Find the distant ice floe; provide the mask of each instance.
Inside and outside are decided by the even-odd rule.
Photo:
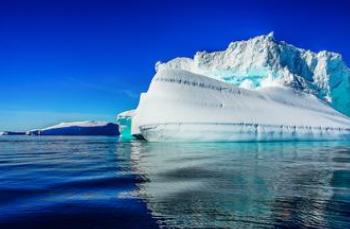
[[[62,123],[42,129],[38,129],[32,130],[26,132],[27,135],[96,135],[111,136],[115,136],[119,135],[119,130],[118,125],[113,123],[100,121],[83,121],[79,122],[68,122]]]

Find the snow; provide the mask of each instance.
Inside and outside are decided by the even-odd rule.
[[[108,122],[102,121],[78,121],[74,122],[63,122],[56,125],[52,126],[42,129],[43,130],[55,129],[59,128],[74,127],[96,127],[105,126],[109,123]]]
[[[319,98],[330,103],[337,110],[345,114],[350,115],[350,70],[342,59],[341,55],[333,52],[323,51],[317,53],[299,48],[282,41],[277,41],[274,37],[274,33],[255,37],[246,41],[242,41],[232,42],[226,50],[214,52],[197,52],[193,58],[176,58],[165,63],[158,62],[156,65],[156,71],[167,69],[183,70],[202,75],[229,83],[239,87],[250,89],[256,89],[273,86],[280,85],[291,87],[298,90],[315,95]]]
[[[37,129],[31,130],[26,132],[27,135],[93,135],[114,136],[119,135],[119,130],[118,125],[113,123],[101,121],[80,121],[78,122],[66,122],[62,123],[42,129]]]
[[[350,139],[350,118],[338,112],[315,96],[296,89],[278,84],[272,87],[261,87],[254,90],[249,90],[235,86],[231,84],[202,75],[183,70],[163,69],[158,70],[152,81],[148,91],[141,96],[139,105],[132,119],[132,130],[138,130],[146,140],[151,141],[263,141],[286,140],[319,140]]]
[[[126,135],[141,136],[149,141],[271,141],[288,140],[292,141],[301,140],[350,140],[350,103],[350,71],[343,60],[340,54],[324,51],[316,53],[296,47],[285,42],[275,40],[273,32],[244,41],[232,42],[226,50],[214,52],[197,52],[193,58],[176,58],[165,63],[156,62],[156,73],[147,92],[140,95],[139,105],[135,111],[118,114],[118,119]]]

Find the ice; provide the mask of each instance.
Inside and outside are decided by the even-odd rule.
[[[119,124],[120,136],[121,140],[127,141],[132,139],[131,126],[131,122],[133,117],[135,113],[135,110],[130,110],[121,113],[117,115],[117,123]]]
[[[157,62],[156,66],[156,70],[165,69],[185,70],[194,73],[200,74],[232,84],[242,88],[256,89],[273,85],[282,85],[291,87],[309,93],[311,93],[324,100],[329,102],[337,110],[345,114],[350,115],[350,70],[342,59],[341,55],[333,52],[323,51],[317,53],[299,48],[282,41],[277,41],[274,37],[273,32],[269,34],[260,36],[244,41],[232,42],[225,51],[213,52],[197,52],[193,58],[176,58],[166,63]]]
[[[0,136],[5,135],[25,135],[26,133],[25,132],[17,131],[3,131],[5,132],[0,132]]]
[[[138,107],[131,115],[119,114],[121,123],[127,115],[126,135],[131,128],[131,134],[135,136],[141,136],[149,141],[261,141],[332,140],[350,140],[350,118],[344,114],[350,114],[350,72],[339,54],[324,51],[317,53],[297,48],[284,42],[277,42],[272,34],[268,34],[245,41],[234,42],[224,51],[208,53],[199,51],[193,58],[176,58],[166,63],[156,63],[156,73],[147,92],[141,94]]]
[[[338,112],[312,94],[308,94],[288,87],[267,87],[254,90],[245,89],[201,75],[182,70],[163,69],[158,71],[153,79],[149,89],[141,98],[135,115],[132,120],[132,129],[138,129],[144,138],[149,141],[267,141],[290,140],[319,140],[350,139],[350,119],[344,115]]]
[[[60,128],[70,127],[74,126],[79,127],[95,127],[108,125],[108,122],[102,121],[77,121],[75,122],[63,122],[56,125],[52,126],[42,129],[42,130],[46,130]]]
[[[101,121],[83,121],[79,122],[68,122],[62,123],[42,129],[38,129],[32,130],[26,132],[27,135],[103,135],[114,136],[119,135],[119,130],[117,124]]]

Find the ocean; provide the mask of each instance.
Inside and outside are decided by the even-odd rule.
[[[343,228],[350,228],[350,142],[281,142],[259,143],[149,143],[140,141],[120,142],[116,137],[106,137],[0,136],[0,228]]]

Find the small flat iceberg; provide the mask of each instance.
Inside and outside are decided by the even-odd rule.
[[[13,131],[3,131],[5,132],[0,132],[0,136],[3,135],[25,135],[26,133],[27,132]]]
[[[82,121],[80,122],[65,122],[52,126],[43,129],[39,129],[31,130],[26,132],[27,135],[67,135],[74,136],[72,135],[82,136],[86,135],[105,136],[119,136],[119,128],[117,124],[108,122],[100,121]]]

